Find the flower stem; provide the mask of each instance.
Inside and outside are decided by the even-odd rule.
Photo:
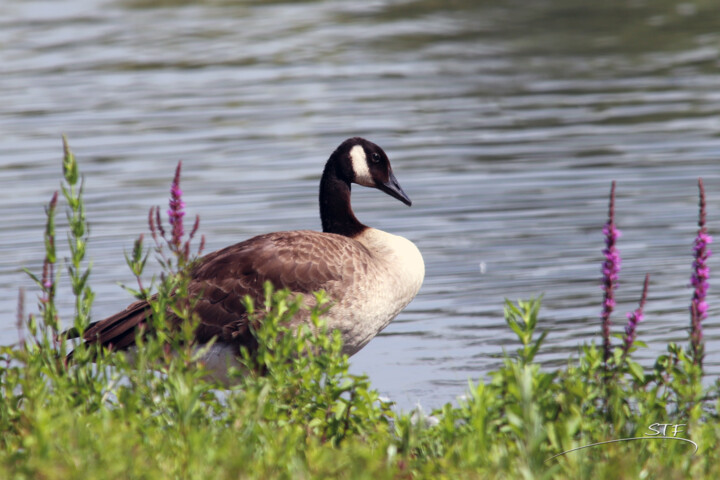
[[[637,327],[639,323],[643,321],[644,315],[643,311],[646,302],[649,282],[649,274],[646,274],[642,293],[638,308],[634,312],[628,313],[628,323],[625,328],[625,332],[623,348],[623,354],[627,355],[635,340]]]

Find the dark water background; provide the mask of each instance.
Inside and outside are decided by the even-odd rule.
[[[624,259],[615,321],[618,332],[637,303],[644,274],[651,273],[650,295],[639,337],[650,345],[636,355],[648,367],[669,341],[686,342],[692,241],[697,227],[697,177],[705,178],[711,234],[720,229],[720,11],[713,1],[677,2],[667,0],[582,2],[568,0],[319,2],[82,0],[45,1],[1,0],[0,15],[0,344],[16,342],[15,318],[18,286],[32,287],[20,267],[38,270],[42,257],[43,207],[59,184],[61,132],[67,134],[86,177],[96,318],[115,312],[131,299],[117,284],[133,282],[122,256],[145,226],[149,206],[164,205],[176,161],[184,161],[183,188],[190,215],[199,214],[211,250],[272,230],[318,228],[317,184],[323,163],[337,144],[348,136],[363,135],[386,148],[397,176],[414,203],[411,209],[384,195],[356,187],[352,193],[356,212],[364,223],[411,238],[424,254],[428,275],[419,296],[384,332],[352,359],[353,371],[368,373],[376,387],[403,406],[436,406],[463,393],[468,379],[481,378],[517,345],[502,317],[503,300],[545,294],[540,328],[550,332],[541,360],[548,365],[563,364],[577,352],[577,344],[598,341],[600,304],[599,269],[610,180],[618,180],[617,223],[623,234],[619,246]],[[706,332],[709,372],[720,374],[718,288],[711,288]],[[69,296],[61,304],[66,317],[73,310]],[[36,291],[28,290],[28,310],[34,307]]]

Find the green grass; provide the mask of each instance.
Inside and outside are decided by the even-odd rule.
[[[146,298],[150,289],[158,293],[153,321],[158,333],[142,338],[135,359],[63,338],[55,302],[57,268],[53,204],[47,208],[48,224],[44,235],[47,255],[43,274],[35,276],[40,294],[39,311],[27,318],[26,333],[19,345],[1,347],[0,360],[0,479],[148,479],[343,478],[396,479],[429,478],[551,478],[555,479],[720,478],[718,385],[703,389],[701,368],[684,347],[671,344],[651,370],[644,370],[620,346],[607,361],[602,348],[591,343],[580,346],[574,359],[561,369],[542,368],[534,359],[546,336],[535,332],[540,313],[539,299],[506,304],[505,318],[518,338],[518,350],[507,355],[501,368],[469,385],[466,398],[448,404],[429,415],[396,411],[378,395],[365,376],[350,375],[338,333],[328,331],[322,319],[324,295],[312,311],[313,327],[290,332],[286,322],[304,303],[286,292],[267,290],[264,321],[253,332],[260,346],[253,356],[244,351],[244,373],[236,372],[238,385],[226,390],[208,380],[190,343],[194,321],[185,303],[169,293],[183,290],[186,259],[172,257],[189,249],[178,248],[161,256],[167,271],[148,288],[141,287],[134,294]],[[73,323],[76,333],[85,330],[93,297],[83,248],[88,237],[76,161],[66,149],[63,190],[69,221],[67,275],[77,299]],[[551,459],[556,454],[594,443],[633,437],[649,437],[651,424],[686,424],[679,435],[698,444],[697,454],[689,443],[664,439],[618,442],[579,450]],[[147,255],[140,240],[126,259],[139,278]],[[181,328],[172,330],[163,322],[166,310],[173,309],[186,320]],[[73,362],[66,362],[66,353],[75,346]]]

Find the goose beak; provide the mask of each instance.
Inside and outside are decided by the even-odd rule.
[[[401,201],[406,205],[411,206],[412,202],[402,189],[392,171],[390,171],[389,178],[387,182],[378,184],[377,188],[391,196]]]

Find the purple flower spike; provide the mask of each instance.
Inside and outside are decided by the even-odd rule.
[[[649,275],[646,274],[642,293],[638,308],[633,312],[627,314],[628,319],[628,323],[625,328],[625,333],[623,349],[624,353],[627,354],[632,346],[636,337],[636,330],[639,323],[643,321],[644,317],[643,311],[647,296],[649,281]]]
[[[602,265],[602,271],[603,275],[602,288],[604,292],[603,307],[601,315],[604,356],[605,363],[609,358],[611,353],[610,334],[611,323],[610,318],[612,312],[615,305],[614,293],[617,285],[621,264],[621,260],[619,252],[616,247],[616,242],[622,233],[615,227],[615,213],[614,209],[615,203],[615,194],[616,182],[613,181],[611,187],[608,220],[603,229],[603,233],[605,237],[606,248],[601,252],[605,255],[605,260]]]
[[[709,287],[708,280],[711,272],[707,263],[712,253],[708,245],[712,242],[712,238],[708,233],[706,222],[706,207],[705,194],[703,182],[700,178],[698,182],[699,192],[699,229],[693,247],[694,252],[693,273],[691,277],[691,284],[694,288],[690,309],[691,315],[691,330],[690,337],[694,363],[702,366],[704,351],[702,327],[702,322],[707,316],[708,305],[705,301]]]
[[[185,214],[184,210],[185,204],[182,200],[182,191],[179,187],[181,167],[181,162],[178,163],[170,191],[171,195],[168,212],[169,222],[172,228],[172,238],[170,243],[178,249],[180,248],[182,242],[182,238],[184,234],[183,223],[183,218]]]

